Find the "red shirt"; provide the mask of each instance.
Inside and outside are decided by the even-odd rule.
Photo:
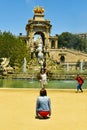
[[[78,82],[78,83],[82,85],[83,83],[83,79],[81,77],[77,77],[76,79]]]

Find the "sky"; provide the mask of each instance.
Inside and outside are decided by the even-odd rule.
[[[25,31],[26,23],[27,25],[29,19],[33,18],[34,13],[33,10],[35,6],[39,6],[44,7],[45,11],[45,19],[49,19],[52,26],[51,33],[52,37],[53,36],[57,34],[62,34],[63,32],[78,33],[87,33],[87,0],[0,0],[0,28],[1,32],[5,32],[3,31],[9,32],[9,30],[12,34],[16,35],[20,35],[18,34],[21,33],[24,35],[26,35],[26,29]]]

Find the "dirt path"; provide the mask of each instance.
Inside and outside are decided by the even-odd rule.
[[[36,99],[39,94],[39,89],[30,90],[12,89],[13,90],[7,89],[0,89],[0,130],[87,130],[87,93],[86,89],[83,93],[75,93],[75,91],[73,90],[69,91],[67,90],[63,91],[55,90],[47,90],[48,94],[48,95],[51,99],[52,109],[52,116],[50,119],[44,120],[35,119],[35,107]]]

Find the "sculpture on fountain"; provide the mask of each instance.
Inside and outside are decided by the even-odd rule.
[[[3,73],[7,73],[5,74],[9,73],[13,73],[13,68],[9,65],[10,59],[5,57],[6,58],[0,58],[0,72]]]
[[[42,43],[39,43],[38,46],[37,50],[38,54],[38,62],[42,64],[43,58],[43,52],[42,54],[43,47]],[[40,40],[40,42],[41,42],[41,41]]]

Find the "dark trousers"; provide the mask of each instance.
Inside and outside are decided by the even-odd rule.
[[[78,84],[77,87],[77,91],[81,90],[81,92],[83,92],[82,88],[82,84]]]

